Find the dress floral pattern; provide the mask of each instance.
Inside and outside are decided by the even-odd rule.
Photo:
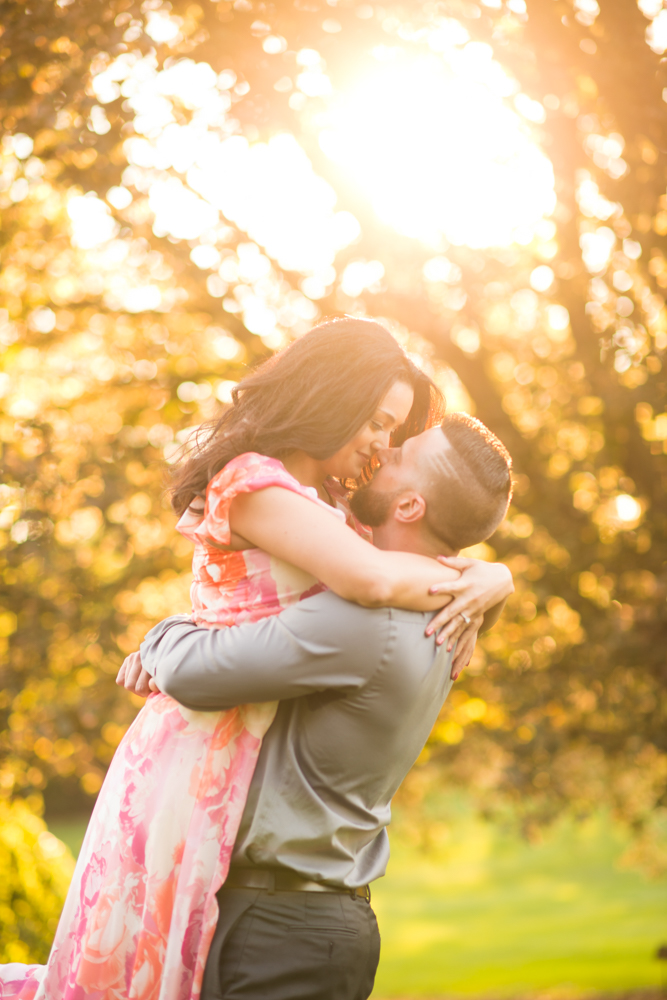
[[[93,811],[47,966],[0,965],[0,997],[21,1000],[198,1000],[205,963],[218,916],[216,893],[224,881],[262,739],[274,716],[277,704],[243,706],[223,712],[192,712],[163,694],[152,694],[121,741]],[[342,488],[331,480],[328,485],[335,508],[322,502],[314,489],[299,484],[278,460],[247,452],[228,463],[209,483],[205,504],[199,511],[187,511],[176,528],[194,542],[192,598],[194,620],[207,627],[222,627],[268,616],[323,588],[312,576],[257,549],[230,551],[229,509],[237,494],[278,485],[316,502],[363,533],[364,529],[349,513]]]

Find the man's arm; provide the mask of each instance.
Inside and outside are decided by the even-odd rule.
[[[392,631],[391,614],[385,609],[366,609],[343,600],[328,592],[303,601],[277,615],[258,622],[216,629],[200,628],[184,617],[168,618],[150,630],[140,648],[142,665],[154,678],[160,690],[188,707],[203,710],[218,710],[246,703],[289,699],[328,689],[350,690],[362,686],[379,667]]]

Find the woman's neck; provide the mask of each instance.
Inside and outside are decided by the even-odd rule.
[[[330,498],[323,485],[327,475],[323,462],[313,458],[302,451],[295,451],[283,459],[283,463],[288,472],[303,485],[315,488],[319,497],[327,503],[331,503]]]

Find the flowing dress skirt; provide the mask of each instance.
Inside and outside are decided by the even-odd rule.
[[[216,893],[225,879],[263,735],[275,714],[276,705],[245,706],[222,712],[191,712],[164,694],[152,694],[118,746],[92,815],[46,967],[15,964],[0,966],[0,997],[21,1000],[198,1000],[205,964],[218,916]]]

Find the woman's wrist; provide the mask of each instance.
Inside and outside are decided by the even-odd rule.
[[[507,566],[501,563],[492,564],[466,557],[439,557],[439,563],[461,571],[460,579],[450,584],[442,584],[431,588],[431,593],[450,594],[454,599],[441,611],[436,614],[427,628],[427,634],[440,630],[438,642],[446,640],[451,644],[472,620],[483,614],[485,631],[495,622],[500,614],[507,598],[514,590],[512,575]]]
[[[439,557],[438,561],[446,566],[460,570],[461,575],[459,579],[451,583],[443,583],[430,587],[430,593],[450,594],[456,599],[457,613],[463,610],[469,616],[485,613],[507,598],[514,590],[513,578],[509,569],[504,563],[491,563],[466,557]]]
[[[494,578],[495,586],[490,587],[488,601],[487,605],[484,609],[485,612],[496,606],[501,601],[505,602],[514,590],[514,585],[512,573],[506,565],[502,563],[485,564],[493,569],[494,574],[498,574]]]

